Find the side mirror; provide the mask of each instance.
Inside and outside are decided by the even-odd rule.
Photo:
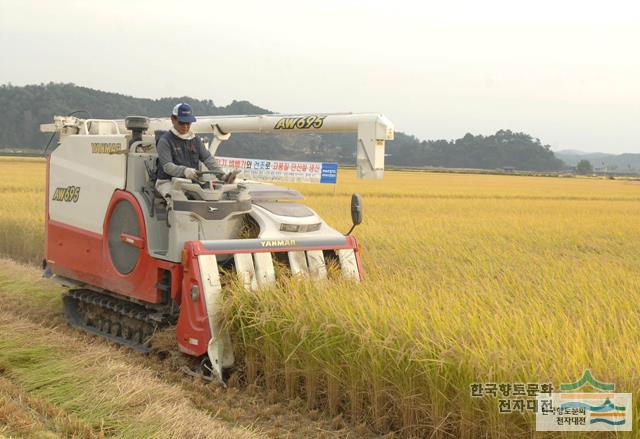
[[[354,225],[358,225],[362,222],[363,216],[363,212],[362,197],[358,194],[353,194],[351,201],[351,213],[352,221]]]
[[[346,235],[350,235],[354,228],[362,222],[363,218],[363,210],[362,197],[358,194],[353,194],[351,201],[351,213],[352,221],[353,225],[349,231]]]

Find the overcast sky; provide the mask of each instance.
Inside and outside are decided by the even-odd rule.
[[[141,97],[189,96],[212,99],[219,106],[238,98],[278,112],[382,112],[401,130],[423,139],[456,138],[467,133],[490,134],[501,128],[527,132],[558,149],[612,152],[640,152],[640,5],[631,1],[443,1],[267,1],[162,1],[158,0],[58,1],[0,0],[0,83],[19,85],[53,81],[66,82]]]

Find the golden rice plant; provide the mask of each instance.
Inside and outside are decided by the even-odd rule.
[[[507,437],[534,435],[534,416],[530,413],[499,414],[497,398],[470,398],[471,382],[550,383],[574,382],[588,367],[602,380],[616,383],[618,390],[637,393],[640,382],[632,363],[640,357],[640,348],[629,341],[639,339],[640,331],[635,324],[640,312],[633,298],[640,290],[640,264],[635,260],[640,246],[638,224],[640,184],[630,181],[388,172],[384,181],[362,182],[343,172],[335,197],[330,187],[295,185],[310,197],[306,201],[339,230],[348,230],[348,195],[355,190],[365,195],[365,222],[354,232],[361,242],[367,280],[361,285],[348,284],[315,285],[294,281],[287,287],[254,294],[235,289],[225,312],[240,340],[254,352],[267,352],[278,357],[276,372],[281,377],[290,362],[318,374],[310,380],[325,382],[324,406],[337,406],[356,422],[365,421],[380,431],[397,430],[410,436]],[[340,389],[328,395],[329,382]]]
[[[0,255],[9,256],[24,262],[40,263],[42,259],[44,246],[44,206],[45,168],[43,159],[29,158],[11,158],[5,157],[0,159],[0,169],[2,177],[0,184]]]
[[[599,380],[615,383],[619,392],[633,392],[636,402],[640,396],[640,378],[636,371],[640,355],[639,306],[635,296],[640,292],[640,227],[640,183],[634,181],[405,172],[387,172],[383,181],[359,181],[353,171],[340,171],[336,196],[331,186],[292,184],[307,196],[306,202],[339,231],[349,230],[349,195],[358,191],[364,196],[365,220],[354,232],[361,244],[366,276],[364,283],[339,282],[314,284],[296,278],[255,294],[231,288],[225,304],[225,316],[240,353],[246,353],[245,378],[283,394],[309,398],[309,407],[318,407],[332,414],[342,413],[356,423],[366,422],[379,432],[396,431],[405,436],[462,437],[528,437],[534,435],[534,416],[529,412],[500,415],[495,397],[471,398],[470,383],[559,383],[576,381],[588,367]],[[0,251],[23,260],[37,260],[42,250],[43,163],[0,161],[2,175],[13,174],[13,182],[1,182]],[[640,428],[636,408],[634,428]],[[20,197],[18,188],[31,188]]]

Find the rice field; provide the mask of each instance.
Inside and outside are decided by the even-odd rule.
[[[382,181],[359,181],[350,170],[340,172],[335,196],[330,186],[292,184],[307,197],[306,202],[339,231],[350,229],[349,198],[353,191],[364,195],[365,220],[354,232],[361,244],[366,276],[364,284],[338,283],[315,285],[297,279],[256,295],[239,289],[228,292],[224,310],[241,358],[241,379],[245,385],[264,387],[273,398],[304,398],[309,409],[344,416],[353,424],[365,424],[378,433],[420,437],[554,437],[550,434],[535,433],[535,417],[529,411],[500,414],[497,397],[471,397],[471,383],[568,383],[579,379],[587,367],[598,380],[616,384],[616,392],[632,392],[637,406],[640,384],[637,365],[640,360],[640,306],[637,299],[640,289],[640,181],[583,178],[558,178],[405,172],[387,172]],[[0,253],[21,261],[38,263],[42,258],[44,163],[36,159],[0,159]],[[634,431],[640,427],[638,410],[634,408]]]
[[[29,158],[0,157],[0,171],[3,179],[0,185],[0,255],[14,258],[21,261],[39,264],[43,258],[44,235],[44,212],[45,164],[43,159]]]

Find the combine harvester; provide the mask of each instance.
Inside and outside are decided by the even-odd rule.
[[[249,181],[235,184],[212,181],[208,172],[198,172],[201,182],[173,177],[171,189],[165,199],[154,187],[157,162],[156,143],[160,134],[171,127],[171,120],[130,117],[123,120],[103,120],[56,116],[53,124],[41,125],[41,131],[59,133],[59,144],[47,160],[45,273],[70,289],[63,297],[65,314],[71,324],[142,352],[151,352],[149,338],[158,330],[175,324],[178,350],[201,361],[197,373],[223,381],[224,370],[233,367],[234,357],[229,336],[220,328],[219,311],[222,289],[221,272],[236,272],[245,287],[253,290],[275,283],[274,259],[287,265],[291,274],[305,274],[316,279],[327,278],[327,261],[334,260],[344,277],[360,280],[363,273],[356,238],[339,233],[324,222],[313,210],[295,201],[303,198],[297,191],[269,184]],[[234,133],[357,132],[357,165],[360,178],[383,178],[385,141],[394,138],[393,126],[386,117],[376,114],[327,114],[323,115],[280,115],[201,117],[192,125],[192,132],[213,135],[209,150],[213,155],[220,143]],[[361,221],[361,199],[355,194],[351,201],[354,225]]]

